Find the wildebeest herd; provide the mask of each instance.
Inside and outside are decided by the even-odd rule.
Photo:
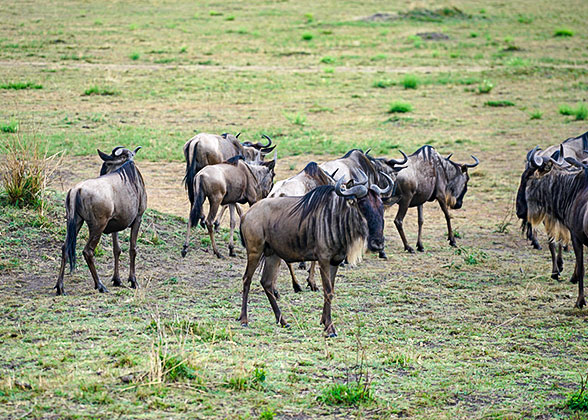
[[[448,210],[462,207],[469,179],[468,170],[479,165],[479,160],[472,155],[473,163],[458,163],[439,154],[433,147],[425,145],[409,156],[401,152],[403,159],[380,158],[354,148],[340,158],[319,164],[310,161],[301,172],[290,178],[274,183],[277,154],[269,162],[264,158],[276,148],[271,139],[264,135],[266,143],[239,142],[238,135],[225,134],[217,135],[201,133],[186,142],[183,149],[186,162],[185,183],[190,203],[187,231],[181,254],[185,258],[189,247],[191,227],[199,223],[207,228],[214,254],[221,259],[214,235],[226,207],[230,212],[229,256],[235,256],[233,234],[239,215],[241,244],[246,248],[247,262],[243,279],[242,309],[238,319],[244,327],[248,325],[247,304],[252,277],[259,265],[263,265],[261,282],[279,325],[288,326],[276,301],[279,297],[276,282],[282,259],[290,269],[294,291],[302,291],[291,264],[311,262],[308,285],[313,291],[319,290],[314,281],[314,266],[318,263],[324,299],[321,321],[327,336],[337,335],[330,315],[337,270],[341,264],[357,264],[366,248],[384,258],[384,210],[395,204],[399,207],[394,222],[406,251],[414,253],[404,234],[403,221],[409,207],[418,207],[418,233],[416,249],[422,252],[423,203],[437,201],[446,219],[449,245],[456,246]],[[583,285],[583,246],[588,244],[588,133],[542,150],[538,146],[528,152],[516,199],[516,213],[534,247],[541,249],[534,231],[542,222],[547,232],[552,259],[552,277],[558,279],[562,269],[561,248],[571,242],[576,256],[576,265],[570,282],[580,285],[575,307],[582,308],[585,304]],[[89,237],[83,252],[96,287],[101,292],[108,292],[96,273],[94,251],[103,233],[112,234],[114,258],[113,286],[120,286],[118,232],[130,227],[130,287],[139,287],[135,275],[136,240],[147,200],[143,179],[133,160],[140,146],[133,151],[118,146],[109,155],[97,150],[103,162],[99,177],[81,182],[69,191],[66,198],[67,230],[56,289],[58,295],[64,294],[63,279],[67,261],[72,271],[75,266],[76,237],[84,222],[89,226]],[[252,206],[244,215],[239,205],[246,203]],[[209,214],[204,214],[203,204],[208,199]]]

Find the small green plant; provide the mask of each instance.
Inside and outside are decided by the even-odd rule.
[[[306,13],[304,16],[305,20],[306,18],[306,23],[312,23],[314,21],[314,17],[312,13]]]
[[[418,85],[420,82],[418,77],[414,75],[408,74],[407,74],[403,77],[402,83],[405,89],[417,89]]]
[[[134,61],[139,59],[140,57],[140,53],[136,52],[134,52],[130,54],[129,58]]]
[[[588,380],[588,373],[585,378],[582,375],[580,378],[581,382],[580,386],[580,390],[570,395],[565,404],[573,411],[588,411],[588,393],[585,393]]]
[[[471,248],[470,249],[463,247],[458,247],[455,251],[455,255],[461,255],[465,263],[469,265],[476,265],[482,263],[487,259],[488,255],[483,251]]]
[[[539,110],[535,110],[530,113],[530,119],[533,120],[537,120],[542,118],[543,114],[544,113]]]
[[[268,408],[266,409],[260,413],[259,418],[261,420],[273,420],[276,413],[270,408]]]
[[[30,82],[11,82],[4,84],[0,84],[0,89],[9,90],[11,89],[14,90],[39,89],[41,89],[44,87],[42,85]]]
[[[486,79],[484,79],[480,85],[478,87],[478,93],[481,94],[487,94],[493,89],[494,85],[492,82]]]
[[[10,120],[9,122],[4,124],[0,124],[0,132],[7,133],[16,133],[18,130],[19,126],[18,122],[14,120]]]
[[[292,124],[300,126],[304,126],[306,122],[306,117],[305,115],[300,113],[292,114],[284,113],[284,115],[288,121]]]
[[[326,67],[323,69],[324,73],[329,74],[333,74],[335,71],[336,70],[332,67]]]
[[[571,29],[563,27],[561,28],[557,28],[554,32],[554,37],[571,37],[575,34],[574,33]]]
[[[234,15],[230,15],[226,17],[225,20],[226,21],[233,21],[235,20],[235,16]]]
[[[383,61],[387,59],[387,55],[383,54],[378,54],[370,58],[371,61]]]
[[[159,356],[162,357],[163,366],[166,378],[167,379],[172,382],[182,379],[190,379],[188,380],[198,379],[198,375],[195,369],[186,361],[177,356],[169,356],[167,357]]]
[[[373,83],[372,86],[376,88],[387,88],[391,86],[395,85],[395,82],[389,79],[385,79],[387,80],[378,80]]]
[[[558,111],[561,115],[567,116],[574,115],[574,111],[572,107],[568,105],[564,104],[559,106]]]
[[[179,51],[180,54],[183,54],[187,52],[187,48],[186,46],[182,46]]]
[[[575,119],[579,121],[582,120],[586,120],[588,117],[588,109],[585,104],[581,103],[575,108],[566,104],[559,106],[559,114],[567,116],[575,116]]]
[[[527,15],[519,15],[517,21],[522,24],[531,24],[534,20],[535,19],[531,16]]]
[[[361,383],[333,384],[324,389],[317,399],[322,403],[329,405],[358,406],[363,403],[368,403],[374,400],[369,383],[359,382]]]
[[[112,88],[108,87],[102,87],[94,85],[84,91],[83,95],[86,96],[98,95],[103,96],[114,96],[119,94],[120,93],[116,90]]]
[[[405,102],[397,101],[396,101],[391,104],[389,109],[388,112],[391,113],[405,113],[410,112],[413,110],[413,106],[410,104]]]
[[[510,107],[516,105],[512,102],[507,100],[495,100],[493,101],[489,101],[485,102],[485,105],[491,107]]]
[[[260,390],[265,386],[266,374],[265,370],[261,368],[255,368],[253,372],[249,376],[243,375],[239,375],[231,377],[227,382],[228,387],[238,391],[243,391],[249,389],[255,389]]]
[[[336,59],[330,56],[326,56],[322,58],[320,62],[326,64],[334,64],[336,61]]]
[[[215,16],[221,16],[224,14],[221,12],[215,11],[211,11],[210,10],[209,15],[214,17]]]
[[[477,38],[479,36],[478,33],[474,32],[471,32],[469,36],[471,37],[469,38]]]
[[[302,33],[302,40],[307,41],[309,41],[313,39],[314,37],[315,36],[311,33],[306,32],[308,33]]]

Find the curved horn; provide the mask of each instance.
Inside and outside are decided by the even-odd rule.
[[[536,154],[539,148],[535,147],[528,155],[528,161],[531,165],[533,167],[536,169],[540,169],[544,164],[545,163],[542,157],[541,156],[537,156]]]
[[[581,168],[586,168],[586,165],[582,164],[582,163],[571,157],[566,157],[565,160],[567,162],[571,165],[574,166]]]
[[[387,174],[381,171],[379,172],[387,179],[388,183],[387,187],[383,189],[382,189],[376,184],[371,184],[370,189],[379,194],[382,195],[389,193],[392,189],[394,184],[394,182],[391,177]]]
[[[327,173],[328,176],[334,180],[336,178],[334,178],[336,173],[338,172],[339,168],[338,168],[331,174],[329,174]]]
[[[274,150],[277,146],[278,145],[274,145],[270,147],[264,147],[260,149],[260,152],[267,154]]]
[[[370,152],[372,149],[370,148],[368,148],[366,152],[364,154],[367,156]]]
[[[394,165],[400,165],[405,164],[408,160],[408,158],[406,154],[401,150],[398,151],[403,155],[403,160],[389,159],[388,162],[389,164]]]
[[[535,148],[534,148],[528,152],[526,157],[527,161],[530,161],[531,155],[533,155],[537,150],[541,150],[539,146],[535,146]]]
[[[444,159],[449,160],[450,160],[450,159],[453,155],[453,153],[451,153]]]
[[[125,148],[122,146],[117,146],[112,150],[111,155],[113,156],[117,156],[121,155],[122,152]]]
[[[99,149],[97,149],[97,151],[100,157],[103,161],[108,161],[113,160],[113,158],[112,156],[107,154],[103,152]]]
[[[559,166],[561,166],[564,162],[564,153],[563,144],[560,144],[559,155],[557,160],[553,159],[553,157],[550,157],[550,161]]]
[[[474,164],[465,164],[464,166],[467,168],[471,168],[475,167],[479,165],[479,160],[473,155],[471,155],[475,162]]]
[[[270,137],[264,134],[262,134],[262,137],[268,140],[268,144],[267,145],[263,145],[260,147],[266,148],[270,147],[272,145],[272,141]]]
[[[361,198],[368,194],[368,189],[363,185],[357,185],[347,190],[342,190],[341,187],[345,178],[343,177],[336,182],[335,189],[336,194],[347,199],[348,198]]]
[[[133,152],[133,154],[136,154],[138,151],[139,150],[143,147],[141,146],[139,146],[135,148]]]
[[[237,133],[238,134],[234,137],[238,138],[240,136],[241,132]]]
[[[367,184],[369,179],[368,178],[366,174],[360,169],[358,169],[358,173],[361,177],[361,178],[356,180],[355,183],[355,184],[360,185],[365,185]]]

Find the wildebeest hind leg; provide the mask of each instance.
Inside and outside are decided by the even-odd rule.
[[[556,252],[556,247],[555,243],[551,237],[549,240],[548,247],[551,255],[552,263],[552,271],[551,278],[557,280],[559,280],[560,269],[559,269]]]
[[[233,205],[229,205],[230,219],[230,226],[229,247],[229,256],[234,257],[237,255],[234,251],[234,233],[236,225],[236,215],[235,206]]]
[[[573,283],[578,283],[578,297],[576,302],[575,307],[580,309],[585,305],[585,301],[583,283],[584,272],[583,251],[583,245],[578,238],[572,236],[572,242],[575,254],[576,260],[576,264],[574,272],[571,281]]]
[[[141,224],[141,219],[142,218],[138,217],[131,226],[130,247],[129,252],[130,260],[130,264],[129,281],[132,288],[138,288],[138,283],[136,279],[135,270],[136,249],[136,245],[138,236],[139,229]]]
[[[418,229],[417,244],[416,242],[417,251],[421,252],[425,251],[424,250],[422,243],[422,227],[424,222],[423,213],[423,206],[422,204],[418,206],[417,207],[417,213]]]
[[[302,290],[301,286],[300,285],[297,281],[294,270],[291,263],[286,263],[292,279],[292,284],[293,290],[297,293],[301,292]]]
[[[274,293],[274,287],[277,276],[279,272],[279,268],[282,260],[276,255],[271,255],[273,256],[266,257],[261,278],[261,283],[267,296],[273,311],[276,318],[276,322],[287,329],[289,325],[283,317],[280,309],[277,303],[276,297]]]
[[[99,242],[103,231],[106,226],[103,226],[99,228],[93,227],[95,228],[89,227],[90,232],[88,241],[84,247],[83,254],[90,271],[95,284],[95,289],[102,293],[108,292],[107,288],[100,282],[95,266],[94,255],[95,249]]]
[[[308,287],[310,287],[311,291],[318,291],[319,289],[316,284],[314,279],[315,273],[316,261],[312,261],[310,267],[308,271],[309,274],[307,280]]]
[[[112,279],[113,286],[118,287],[123,286],[120,280],[119,271],[119,262],[120,258],[121,250],[118,239],[118,233],[115,231],[112,235],[113,248],[114,264],[114,271]]]
[[[222,258],[222,256],[218,250],[215,240],[214,233],[214,227],[213,223],[216,215],[218,211],[220,200],[216,200],[213,198],[209,198],[210,206],[209,214],[206,219],[206,224],[214,253],[218,258]]]
[[[221,221],[228,206],[229,210],[232,210],[233,205],[224,205],[226,206],[222,206],[220,212],[218,216],[214,222],[214,228],[215,232],[219,232],[220,224]]]
[[[237,321],[240,321],[242,326],[248,326],[247,305],[248,296],[250,289],[251,281],[259,263],[262,254],[262,250],[256,250],[248,249],[248,259],[246,269],[243,278],[242,304],[241,313]]]
[[[414,253],[414,248],[410,247],[407,241],[403,228],[403,220],[406,215],[408,208],[408,201],[404,200],[399,203],[399,208],[396,216],[394,220],[394,223],[398,231],[404,246],[405,250],[410,253]]]

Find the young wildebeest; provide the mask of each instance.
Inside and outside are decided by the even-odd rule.
[[[566,157],[570,157],[580,161],[585,160],[588,156],[588,131],[580,136],[576,137],[571,137],[558,145],[550,146],[544,150],[542,150],[538,147],[535,148],[537,156],[551,157],[557,159],[561,149]],[[527,238],[531,243],[535,249],[541,249],[541,246],[537,240],[537,235],[532,229],[530,224],[523,222],[522,229],[526,232]],[[550,239],[549,244],[549,250],[552,254],[555,253],[555,244]],[[563,262],[561,252],[561,244],[558,247],[558,258],[561,266]],[[529,156],[531,152],[527,153],[527,164],[525,168],[526,170],[529,166]]]
[[[183,148],[186,164],[186,173],[184,178],[184,182],[187,189],[191,208],[194,206],[194,197],[193,193],[194,189],[193,182],[197,173],[206,166],[221,163],[226,161],[234,156],[241,155],[249,162],[262,161],[265,155],[271,152],[275,147],[269,137],[265,135],[262,136],[269,141],[266,145],[259,143],[246,142],[240,143],[238,140],[239,134],[235,135],[225,133],[219,136],[214,134],[200,133],[195,136],[186,142]],[[230,205],[230,211],[238,211],[240,216],[240,206]],[[215,225],[216,229],[220,220],[226,208],[224,206]],[[204,226],[203,218],[200,223]]]
[[[135,271],[136,243],[141,220],[147,204],[147,198],[143,178],[132,160],[140,147],[132,151],[122,147],[115,147],[109,155],[97,150],[103,162],[99,178],[87,180],[78,184],[68,192],[66,199],[67,229],[65,242],[62,248],[62,258],[58,280],[56,286],[58,296],[64,294],[63,280],[66,261],[69,260],[71,272],[75,267],[75,258],[76,238],[84,222],[88,225],[89,237],[83,252],[97,290],[102,293],[109,291],[99,280],[94,261],[94,251],[103,233],[108,234],[112,233],[114,260],[114,272],[112,280],[114,286],[122,286],[119,275],[119,259],[121,251],[118,241],[118,232],[130,227],[131,231],[129,255],[130,255],[130,271],[128,280],[133,288],[138,287]]]
[[[319,186],[324,185],[333,185],[335,181],[333,177],[339,169],[336,169],[332,176],[319,167],[316,162],[309,162],[301,172],[285,180],[278,181],[273,187],[267,198],[290,196],[302,196]],[[312,262],[307,280],[308,285],[312,291],[319,291],[314,280],[314,274],[315,262]],[[292,264],[286,263],[291,275],[293,288],[296,293],[303,291],[296,279]],[[277,294],[277,290],[274,290],[275,294]]]
[[[216,246],[214,235],[214,222],[220,205],[241,204],[247,203],[251,205],[266,197],[270,191],[273,184],[274,172],[276,157],[271,162],[262,162],[258,164],[246,163],[242,156],[235,156],[224,163],[206,166],[195,177],[193,181],[194,202],[189,217],[186,239],[181,253],[184,258],[187,253],[191,226],[197,224],[198,220],[202,218],[202,208],[204,201],[208,198],[210,209],[205,221],[211,241],[213,252],[218,258],[222,257]],[[229,256],[236,256],[234,249],[233,235],[236,223],[234,213],[231,208],[229,247]]]
[[[550,237],[563,242],[571,240],[574,249],[576,260],[575,268],[570,281],[578,284],[579,290],[575,307],[582,308],[585,304],[583,281],[584,273],[583,250],[584,245],[588,246],[588,165],[579,162],[573,158],[565,158],[566,162],[580,169],[572,169],[567,165],[562,165],[561,156],[557,162],[552,158],[537,155],[533,151],[528,158],[530,165],[523,175],[517,196],[517,215],[523,215],[534,227],[543,222]]]
[[[387,182],[382,174],[385,174],[395,180],[398,172],[405,168],[403,165],[407,162],[408,158],[404,152],[400,151],[404,158],[403,160],[376,158],[368,155],[369,151],[365,153],[359,149],[352,149],[342,157],[331,161],[325,162],[319,166],[330,174],[337,170],[336,179],[343,178],[347,180],[357,178],[359,169],[366,174],[369,180],[370,184],[383,185]],[[392,205],[390,201],[393,194],[392,190],[381,197],[384,205]],[[387,258],[383,249],[379,253],[379,258]]]
[[[368,250],[379,251],[384,248],[384,209],[380,195],[388,193],[394,182],[387,176],[389,184],[383,191],[376,185],[367,186],[367,177],[363,174],[364,179],[347,190],[342,189],[343,178],[338,180],[336,185],[319,186],[302,197],[282,197],[265,199],[253,206],[242,218],[240,228],[241,239],[247,251],[247,265],[243,280],[243,293],[242,308],[239,320],[243,326],[248,326],[247,303],[252,277],[262,257],[264,261],[261,282],[275,315],[277,322],[283,326],[288,326],[279,309],[274,292],[281,259],[289,263],[305,261],[318,261],[320,269],[324,296],[324,303],[321,321],[328,337],[336,336],[336,331],[331,319],[331,304],[334,294],[335,277],[340,263],[346,258],[350,264],[356,263],[360,257],[367,241]]]
[[[421,239],[423,220],[423,204],[428,201],[437,200],[445,216],[448,230],[448,239],[451,246],[456,246],[454,235],[452,230],[448,208],[457,209],[461,208],[467,189],[467,184],[469,179],[468,168],[473,168],[479,164],[479,160],[473,156],[475,164],[460,164],[450,160],[451,154],[446,158],[442,157],[432,146],[425,145],[408,157],[407,167],[398,174],[396,181],[396,190],[393,197],[398,203],[399,209],[394,221],[403,242],[406,251],[414,254],[414,249],[408,245],[403,228],[403,220],[409,207],[417,207],[418,213],[418,226],[417,251],[424,251]]]

